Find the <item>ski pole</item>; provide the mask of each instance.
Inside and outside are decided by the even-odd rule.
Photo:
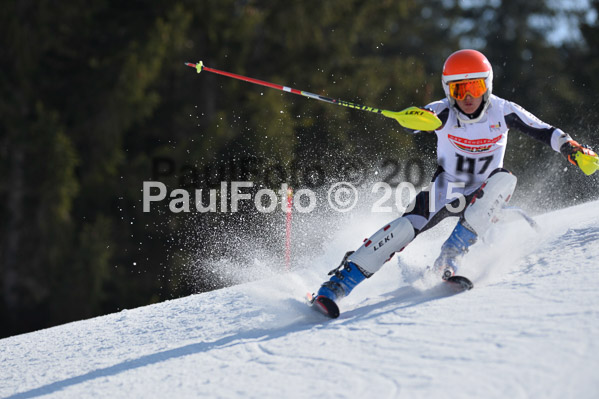
[[[400,125],[413,130],[432,131],[440,127],[442,123],[434,113],[428,110],[413,106],[400,111],[390,111],[357,104],[342,100],[330,98],[312,93],[265,81],[204,66],[201,60],[197,64],[189,63],[185,63],[185,65],[196,69],[197,73],[204,71],[244,81],[263,86],[295,94],[325,102],[354,109],[377,113],[396,120]]]

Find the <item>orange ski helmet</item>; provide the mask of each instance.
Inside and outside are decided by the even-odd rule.
[[[448,57],[443,66],[442,81],[443,87],[447,98],[451,106],[455,108],[459,119],[465,122],[476,122],[481,119],[490,103],[489,98],[492,92],[492,87],[493,73],[492,66],[484,55],[478,51],[470,49],[463,49],[455,52]],[[475,118],[471,118],[463,114],[456,105],[456,92],[451,90],[455,86],[450,83],[452,82],[476,80],[481,78],[486,90],[483,95],[483,111]]]

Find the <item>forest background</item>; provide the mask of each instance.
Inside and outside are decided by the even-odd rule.
[[[246,206],[238,212],[171,212],[167,202],[154,205],[151,212],[142,211],[142,182],[156,179],[172,189],[219,189],[221,181],[255,181],[255,188],[278,188],[283,181],[300,188],[348,178],[348,164],[353,176],[387,171],[416,159],[428,179],[435,165],[435,135],[409,135],[394,121],[374,114],[343,108],[203,72],[199,75],[183,63],[202,61],[208,66],[336,98],[392,110],[423,104],[444,97],[439,77],[445,58],[460,47],[482,50],[495,68],[494,93],[517,103],[549,123],[573,135],[579,142],[597,147],[599,93],[599,1],[503,0],[486,1],[414,0],[368,2],[349,0],[278,2],[251,0],[119,1],[109,0],[56,2],[3,0],[0,9],[0,337],[16,334],[235,284],[236,270],[222,270],[233,264],[255,265],[247,256],[248,242],[262,254],[273,254],[272,269],[282,267],[285,241],[285,216],[282,211],[266,215]],[[586,177],[541,143],[517,132],[511,134],[505,163],[519,178],[519,196],[526,197],[533,213],[597,199],[598,177]],[[304,231],[295,241],[294,255],[317,252],[321,236]],[[302,226],[301,214],[293,226]]]

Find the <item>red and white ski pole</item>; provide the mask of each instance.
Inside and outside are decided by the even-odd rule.
[[[208,67],[204,66],[201,60],[197,64],[191,63],[185,63],[185,65],[196,69],[197,73],[204,71],[236,79],[271,88],[295,94],[333,104],[350,108],[377,113],[396,120],[401,125],[409,129],[425,131],[432,131],[440,127],[442,123],[436,115],[431,111],[422,108],[414,107],[410,107],[403,110],[395,112],[357,104],[342,100],[330,98],[312,93],[273,83]]]

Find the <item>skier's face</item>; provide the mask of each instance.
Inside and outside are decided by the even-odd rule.
[[[478,109],[481,104],[483,100],[483,96],[478,97],[474,97],[469,94],[462,100],[455,100],[458,106],[464,113],[469,115],[474,113]]]

